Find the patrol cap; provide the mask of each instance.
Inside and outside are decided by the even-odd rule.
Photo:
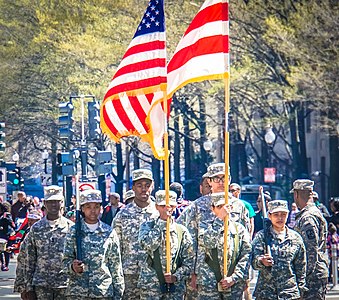
[[[225,193],[223,192],[220,192],[216,193],[212,193],[210,196],[212,201],[212,205],[215,206],[217,206],[225,204]],[[232,198],[232,194],[228,193],[228,197],[229,197],[228,199]]]
[[[290,193],[292,193],[296,190],[304,190],[313,191],[314,181],[307,179],[298,179],[293,182],[293,187]]]
[[[42,218],[42,214],[38,211],[36,210],[32,210],[28,213],[27,218],[29,219],[40,220]]]
[[[124,201],[126,201],[131,198],[134,198],[135,196],[135,192],[133,190],[129,190],[125,192],[123,198]]]
[[[56,185],[52,185],[44,188],[44,201],[59,200],[60,200],[64,201],[63,190],[63,188]]]
[[[209,166],[208,165],[206,176],[210,178],[219,175],[225,175],[225,164],[223,163],[216,163]]]
[[[101,203],[102,201],[101,191],[99,190],[95,190],[89,189],[80,193],[80,206],[84,205],[86,203]]]
[[[313,198],[318,199],[319,199],[319,196],[317,192],[315,191],[314,190],[312,194]]]
[[[282,212],[289,212],[288,205],[287,201],[283,200],[273,200],[269,202],[268,203],[268,211],[269,213]]]
[[[141,179],[147,179],[153,181],[153,178],[152,171],[148,169],[137,169],[132,172],[132,181],[134,182]]]
[[[158,190],[155,195],[155,203],[158,205],[166,205],[166,191],[164,190]],[[169,193],[169,205],[174,206],[178,205],[177,204],[176,200],[177,198],[177,194],[173,191],[170,190]]]

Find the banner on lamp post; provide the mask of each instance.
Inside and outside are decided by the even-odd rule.
[[[276,181],[276,168],[264,168],[264,182],[267,183],[275,183]]]

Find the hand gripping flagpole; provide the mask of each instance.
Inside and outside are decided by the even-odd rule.
[[[224,106],[225,112],[225,139],[224,143],[225,147],[224,150],[225,172],[225,183],[224,187],[225,199],[225,205],[229,204],[228,203],[229,179],[230,174],[229,173],[229,130],[228,117],[230,109],[230,75],[229,54],[228,57],[224,59],[225,67],[228,69],[227,76],[224,80],[225,84],[224,86],[225,90],[225,108]],[[223,278],[227,277],[228,267],[227,261],[228,259],[228,214],[224,220],[224,246],[223,253],[224,257],[223,266]],[[229,35],[229,22],[225,22],[223,25],[223,35]],[[228,41],[227,49],[229,49],[229,38]],[[227,13],[228,15],[228,10]]]

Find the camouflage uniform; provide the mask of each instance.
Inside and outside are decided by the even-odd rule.
[[[328,268],[328,262],[326,252],[327,224],[322,214],[315,204],[309,201],[313,200],[313,190],[314,182],[307,179],[298,179],[293,182],[293,189],[289,192],[293,193],[296,192],[295,199],[302,208],[299,213],[296,214],[295,221],[296,223],[294,229],[302,236],[306,249],[307,258],[306,281],[306,285],[308,289],[303,295],[303,299],[325,299],[326,288],[329,271]],[[298,196],[298,191],[307,191],[310,193],[308,199],[303,199]]]
[[[228,299],[232,300],[241,299],[248,275],[249,261],[251,250],[250,236],[245,227],[241,224],[229,219],[228,236],[228,254],[227,256],[228,260],[227,264],[228,268],[232,267],[229,275],[236,283],[231,287],[230,291],[219,293],[217,287],[217,281],[214,272],[206,262],[203,260],[199,266],[198,272],[199,276],[198,299]],[[224,222],[218,218],[214,218],[213,223],[202,223],[201,232],[201,237],[203,242],[205,257],[211,257],[211,251],[216,248],[218,252],[218,259],[221,274],[223,274],[223,266],[224,258],[223,254],[224,246]],[[224,204],[224,193],[216,193],[211,195],[212,202],[216,205]]]
[[[82,239],[81,243],[82,255],[82,261],[85,265],[85,270],[82,274],[77,274],[72,270],[71,265],[75,259],[76,243],[76,231],[75,226],[71,227],[69,232],[66,237],[63,262],[65,272],[69,274],[69,279],[66,294],[69,299],[75,299],[80,296],[79,300],[85,297],[99,299],[121,299],[124,288],[124,280],[123,276],[118,238],[115,231],[108,225],[100,221],[97,229],[93,233],[81,219],[81,233]]]
[[[20,246],[20,250],[17,259],[16,276],[14,284],[14,292],[22,293],[26,291],[26,282],[25,284],[26,276],[26,267],[27,269],[26,261],[27,241],[27,239],[24,239]]]
[[[180,226],[182,233],[183,231],[182,238],[178,261],[180,261],[180,266],[174,270],[172,269],[172,274],[176,276],[177,280],[175,283],[175,292],[170,294],[161,294],[159,282],[156,272],[149,264],[151,262],[148,260],[153,258],[153,251],[159,248],[161,263],[163,270],[166,265],[166,222],[159,218],[155,221],[149,221],[142,224],[140,228],[139,239],[141,246],[146,252],[145,260],[142,266],[138,285],[141,290],[141,299],[179,299],[183,299],[185,292],[185,281],[191,273],[193,260],[192,255],[193,254],[192,241],[191,237],[187,229],[183,225],[175,224],[172,219],[170,226],[171,261],[171,266],[173,267],[174,259],[178,250],[178,235],[176,226]]]
[[[145,252],[140,246],[138,240],[139,228],[142,222],[157,218],[159,214],[155,207],[155,203],[151,201],[147,207],[143,208],[139,207],[134,201],[128,204],[125,208],[119,212],[113,220],[112,227],[116,230],[120,243],[121,255],[125,284],[125,289],[123,299],[129,300],[140,299],[140,291],[137,285],[140,272],[140,268]],[[133,171],[132,177],[133,181],[141,179],[139,172],[141,170],[140,169]],[[147,179],[152,180],[152,175],[146,174],[151,177]],[[145,174],[143,169],[141,173]]]
[[[300,212],[296,214],[296,224],[294,228],[302,237],[306,247],[307,257],[306,285],[309,290],[304,295],[304,299],[325,299],[325,294],[328,276],[328,266],[326,254],[327,223],[318,208],[313,204],[309,204],[300,211]]]
[[[35,291],[38,300],[42,299],[45,300],[52,299],[54,300],[65,299],[65,293],[67,282],[67,277],[62,268],[62,257],[66,233],[74,223],[62,216],[51,222],[45,217],[32,226],[29,233],[26,238],[27,240],[27,259],[26,263],[27,267],[27,280],[26,284],[28,292]],[[55,186],[50,186],[45,188],[45,201],[54,200],[63,201],[62,188]]]
[[[258,277],[254,293],[255,299],[299,299],[305,291],[306,261],[306,253],[304,244],[300,235],[293,230],[286,227],[286,236],[284,240],[280,240],[271,227],[269,236],[270,238],[271,251],[274,263],[272,267],[266,267],[259,261],[259,257],[264,255],[265,244],[264,235],[264,230],[259,231],[256,235],[253,241],[252,265],[255,270],[259,270]]]

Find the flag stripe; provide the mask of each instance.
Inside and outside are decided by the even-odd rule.
[[[174,70],[185,64],[194,57],[208,54],[212,54],[218,52],[228,52],[228,36],[224,36],[220,35],[221,36],[215,36],[207,37],[200,39],[189,47],[184,48],[177,52],[175,54],[171,60],[168,65],[168,72],[171,72],[171,70]],[[176,57],[180,58],[180,61],[175,59]]]
[[[210,22],[219,21],[228,21],[228,3],[217,3],[207,7],[202,10],[200,10],[186,31],[185,34],[186,35],[191,31],[207,24]]]
[[[129,56],[143,52],[153,51],[154,50],[165,49],[165,42],[163,41],[154,41],[146,43],[145,43],[133,46],[134,47],[129,48],[123,57],[123,59]]]

